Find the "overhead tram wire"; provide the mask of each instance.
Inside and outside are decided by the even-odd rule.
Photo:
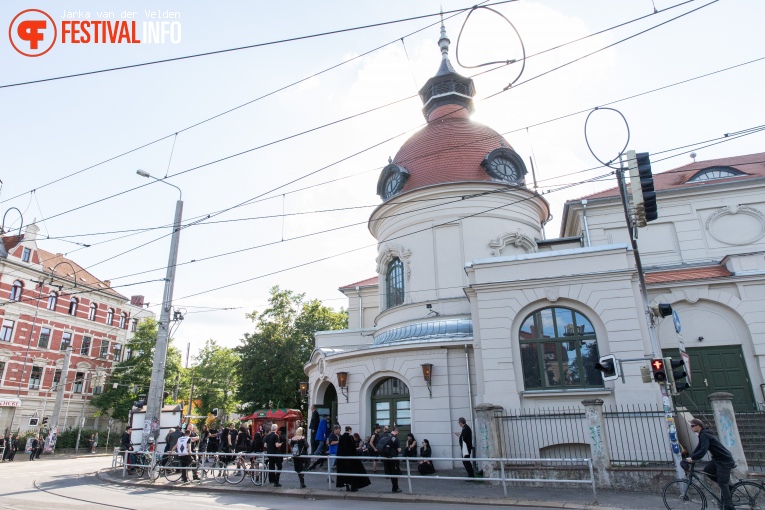
[[[513,84],[512,90],[520,86],[577,62],[610,48],[639,36],[698,11],[713,4],[720,0],[711,0],[710,2],[688,11],[624,38],[572,60],[534,76],[517,84]],[[486,100],[497,96],[511,89],[509,85],[500,91],[485,97],[481,100]]]
[[[367,223],[366,221],[338,227],[336,227],[322,231],[305,234],[297,237],[280,241],[276,241],[252,247],[235,250],[214,255],[199,259],[194,259],[188,262],[180,263],[176,264],[176,266],[189,264],[235,254],[267,246],[275,245],[280,243],[312,236]],[[571,183],[560,184],[556,189],[540,193],[536,193],[528,198],[493,208],[471,215],[459,218],[464,219],[474,216],[519,203],[537,196],[543,197],[551,193],[563,190],[568,188],[587,183],[596,182],[605,178],[613,174],[611,171],[610,173]],[[757,127],[745,129],[734,133],[730,133],[713,140],[720,140],[716,143],[722,143],[763,131],[765,131],[765,125]],[[380,217],[377,221],[424,210],[463,201],[465,197],[462,199],[409,211]],[[165,269],[165,266],[111,278],[111,280],[116,280],[129,277]],[[489,195],[493,193],[500,193],[510,191],[510,189],[502,189],[495,192],[489,192],[477,194],[466,198],[475,198]],[[433,228],[435,228],[442,225],[436,225],[390,239],[388,241],[393,240]],[[694,144],[678,147],[652,153],[657,154],[669,152],[688,147]],[[657,162],[680,156],[685,153],[681,153],[656,160]],[[706,140],[698,143],[704,144],[712,140]],[[573,175],[581,171],[577,171],[566,175]],[[596,167],[592,169],[603,168],[601,167]],[[375,246],[369,245],[364,247]],[[455,221],[451,220],[448,223]]]
[[[427,29],[439,23],[438,22],[424,27],[392,41],[337,64],[268,93],[200,121],[157,139],[75,172],[36,187],[34,190],[43,188],[111,161],[161,141],[198,126],[262,99],[296,85],[373,52],[390,45],[395,44],[400,40]],[[643,16],[614,26],[584,37],[557,46],[527,57],[528,58],[572,44],[590,36],[600,34],[647,17]],[[686,0],[688,1],[664,9],[658,12],[663,12],[696,0]],[[28,192],[24,192],[0,201],[2,203],[17,198]],[[505,67],[500,67],[478,73],[472,77]],[[466,9],[446,17],[449,19],[467,10]],[[498,3],[486,5],[498,5],[503,2]],[[151,181],[148,185],[156,181]]]
[[[381,45],[352,57],[298,80],[288,84],[262,95],[187,126],[176,131],[102,161],[66,175],[62,177],[38,186],[33,189],[0,201],[1,204],[24,195],[29,192],[41,189],[99,166],[152,145],[168,138],[175,137],[179,134],[199,126],[261,100],[316,77],[388,46],[395,44],[404,39],[439,24],[439,22],[428,25]],[[449,19],[463,13],[468,8],[454,13],[445,19]]]
[[[0,85],[0,89],[60,80],[142,67],[220,54],[304,40],[350,32],[423,19],[450,14],[455,15],[472,10],[474,6],[462,8],[382,22],[300,36],[242,46],[159,60],[78,73],[9,84]],[[516,2],[520,0],[502,0],[485,5],[493,6]]]

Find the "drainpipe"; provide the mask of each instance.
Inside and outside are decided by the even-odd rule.
[[[360,287],[356,285],[355,290],[357,293],[359,300],[359,329],[364,329],[363,315],[362,298],[360,292]]]
[[[587,201],[588,200],[584,199],[581,201],[583,208],[583,219],[587,243],[587,247],[591,247],[590,233],[589,233],[587,217],[586,208]]]
[[[468,390],[469,403],[471,423],[471,429],[473,432],[473,450],[471,454],[472,457],[475,450],[477,434],[475,427],[475,421],[473,401],[472,392],[472,386],[470,374],[469,356],[468,345],[465,343],[464,348],[466,363],[467,384]],[[474,468],[476,467],[474,464]]]

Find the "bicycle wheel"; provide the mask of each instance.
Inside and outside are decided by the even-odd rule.
[[[153,482],[154,482],[158,479],[161,474],[161,465],[157,462],[156,462],[151,466],[150,467],[148,473],[148,478]]]
[[[226,467],[224,463],[220,461],[214,461],[211,467],[210,471],[212,475],[216,482],[222,484],[226,482],[226,470],[225,472]]]
[[[258,462],[254,467],[250,469],[250,478],[253,484],[257,486],[261,486],[264,482],[265,474],[262,469],[260,464]]]
[[[133,469],[134,474],[139,478],[143,476],[144,472],[145,471],[144,466],[135,466]]]
[[[182,473],[180,462],[176,457],[175,459],[169,460],[163,469],[163,473],[166,479],[170,482],[175,482],[181,479]]]
[[[663,490],[663,500],[667,510],[704,510],[706,507],[706,498],[700,489],[686,480],[676,480],[667,484]]]
[[[759,483],[748,481],[741,481],[734,485],[731,492],[732,498],[732,502],[737,508],[756,509],[765,509],[765,487]]]
[[[247,471],[241,463],[237,462],[231,470],[226,471],[225,477],[227,482],[231,484],[238,484],[246,477]]]

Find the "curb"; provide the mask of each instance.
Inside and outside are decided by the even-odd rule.
[[[524,507],[582,510],[627,510],[620,507],[605,506],[597,504],[589,504],[569,503],[561,501],[537,501],[533,500],[474,498],[430,495],[370,493],[348,493],[340,491],[335,491],[315,489],[277,489],[269,487],[243,487],[234,489],[230,486],[224,485],[207,485],[203,486],[190,484],[181,486],[162,484],[156,485],[149,482],[117,479],[108,473],[112,468],[105,468],[95,473],[98,480],[108,483],[124,486],[131,486],[171,491],[185,491],[224,493],[250,493],[265,494],[311,500],[335,500],[416,503],[436,503],[462,505],[466,504],[487,506]]]

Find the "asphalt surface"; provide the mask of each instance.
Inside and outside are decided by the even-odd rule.
[[[134,476],[122,477],[122,471],[111,472],[111,457],[99,456],[74,457],[68,456],[46,457],[33,463],[18,455],[16,462],[0,464],[0,509],[38,510],[63,509],[117,508],[127,510],[151,510],[181,505],[186,510],[225,506],[235,506],[263,509],[305,510],[305,500],[311,500],[311,510],[340,510],[362,508],[372,510],[389,510],[392,502],[398,507],[427,508],[452,504],[479,509],[512,507],[522,509],[542,508],[641,509],[663,507],[658,488],[656,494],[626,493],[611,491],[598,491],[598,504],[594,505],[591,489],[575,488],[540,488],[511,486],[505,499],[501,486],[485,483],[450,481],[432,477],[425,480],[412,480],[413,493],[409,494],[406,479],[401,480],[402,494],[392,494],[389,480],[383,477],[372,478],[372,485],[355,493],[328,487],[326,473],[306,476],[307,489],[299,489],[299,482],[289,463],[285,465],[281,489],[270,486],[256,487],[248,479],[238,485],[220,484],[211,479],[199,485],[168,483],[162,478],[153,484],[146,478],[139,479]],[[462,475],[457,470],[439,475]]]

